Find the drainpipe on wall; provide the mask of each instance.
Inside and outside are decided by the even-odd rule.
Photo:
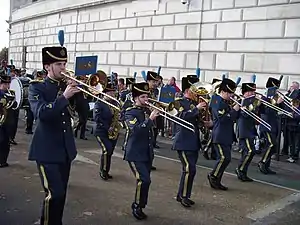
[[[77,37],[78,31],[79,17],[79,9],[76,10],[77,14],[76,23],[75,38],[75,43],[74,58],[74,69],[75,67],[76,58],[77,48]]]
[[[201,7],[201,12],[200,10],[201,16],[200,15],[201,19],[199,25],[199,34],[198,49],[197,60],[197,64],[195,68],[199,68],[198,67],[200,61],[200,57],[201,49],[200,51],[201,47],[200,49],[201,42],[202,26],[203,18],[204,2],[204,0],[202,0]],[[201,76],[200,74],[200,81],[204,82],[202,81],[204,81],[204,76]]]

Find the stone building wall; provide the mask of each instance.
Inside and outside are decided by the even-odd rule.
[[[164,79],[174,76],[179,80],[188,73],[194,74],[197,67],[201,67],[201,80],[210,82],[213,78],[220,77],[222,73],[229,72],[230,78],[234,79],[238,76],[242,76],[242,81],[248,81],[254,72],[257,76],[257,83],[259,87],[264,87],[266,80],[269,76],[278,76],[283,73],[284,78],[281,88],[286,88],[290,82],[299,79],[300,63],[300,0],[191,0],[185,5],[179,0],[104,0],[100,1],[90,0],[42,0],[12,12],[12,27],[10,39],[10,58],[14,59],[17,66],[22,66],[22,48],[27,45],[26,64],[27,69],[41,68],[41,50],[44,46],[58,45],[57,32],[63,28],[65,32],[65,42],[69,52],[68,68],[74,68],[74,60],[75,56],[92,55],[98,55],[98,67],[108,73],[114,71],[125,76],[132,75],[136,71],[141,79],[140,70],[154,70],[161,65]]]

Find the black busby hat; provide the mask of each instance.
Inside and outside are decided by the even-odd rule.
[[[130,85],[135,83],[135,78],[126,78],[126,85]]]
[[[110,81],[112,80],[108,78],[108,81],[106,86],[104,90],[103,91],[104,93],[112,91],[116,91],[116,88],[114,84],[112,84],[114,83]]]
[[[230,79],[226,78],[224,78],[221,83],[219,88],[219,92],[224,91],[224,92],[233,93],[235,92],[237,85],[235,82]]]
[[[214,84],[218,82],[222,81],[222,80],[215,78],[214,77],[211,84]]]
[[[156,72],[152,71],[148,71],[147,74],[147,78],[146,76],[147,81],[154,80],[159,80],[159,76]]]
[[[281,84],[280,80],[277,79],[272,77],[269,77],[266,84],[266,88],[269,88],[274,87],[279,88],[280,86],[280,82]]]
[[[42,50],[42,61],[43,65],[51,64],[56,62],[60,62],[62,61],[67,62],[67,49],[64,47],[44,47]]]
[[[187,77],[183,77],[182,80],[182,92],[183,92],[187,89],[191,87],[191,85],[197,82],[199,82],[199,78],[196,77],[198,76],[192,76],[194,75],[190,76],[188,75]]]
[[[241,89],[243,95],[245,92],[253,91],[256,91],[256,84],[254,83],[242,83],[242,86]]]
[[[1,84],[6,83],[10,83],[11,81],[11,76],[8,76],[7,73],[6,75],[4,71],[0,71],[0,82]]]
[[[140,82],[142,83],[134,83],[132,87],[132,97],[134,98],[139,96],[143,94],[148,94],[150,93],[149,88],[149,84],[145,82]]]

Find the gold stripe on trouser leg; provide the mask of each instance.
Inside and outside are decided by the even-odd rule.
[[[46,175],[44,168],[41,164],[40,166],[40,170],[43,178],[43,184],[44,188],[48,191],[48,194],[45,199],[44,208],[44,224],[42,225],[48,225],[49,221],[49,203],[52,197],[49,187],[48,181]]]
[[[126,122],[124,123],[125,125],[126,132],[123,146],[125,148],[127,144],[129,136],[129,128]]]
[[[135,165],[133,165],[135,164],[130,162],[130,166],[135,175],[136,178],[138,182],[137,184],[136,193],[135,200],[138,205],[140,202],[140,196],[141,190],[142,180],[140,178],[140,174],[138,172],[138,170],[137,170]]]
[[[248,154],[241,166],[240,169],[241,170],[243,170],[250,157],[252,153],[252,149],[250,145],[249,139],[247,137],[246,139],[246,146],[248,150]]]
[[[220,144],[217,144],[218,150],[219,150],[220,158],[220,162],[219,162],[214,174],[213,174],[216,178],[218,174],[221,167],[223,163],[225,158],[223,152],[222,148]]]
[[[104,163],[103,168],[105,168],[106,170],[107,166],[107,152],[106,148],[104,144],[101,140],[99,136],[97,136],[97,139],[101,146],[103,151],[104,159]]]
[[[211,145],[212,139],[213,138],[210,138],[204,150],[204,151],[208,151],[209,146]]]
[[[263,158],[263,162],[265,163],[268,157],[268,155],[269,155],[272,148],[274,146],[270,135],[269,133],[266,133],[268,141],[269,141],[270,145],[265,154]]]
[[[181,197],[186,197],[187,195],[187,190],[189,175],[190,171],[189,170],[189,163],[186,156],[184,151],[182,151],[182,156],[184,160],[186,165],[185,168],[186,172],[184,180],[183,196]]]

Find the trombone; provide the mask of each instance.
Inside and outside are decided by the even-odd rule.
[[[255,92],[256,97],[258,94],[260,97],[260,98],[258,97],[255,98],[259,100],[263,103],[261,104],[263,104],[267,107],[268,107],[278,112],[280,112],[285,115],[289,117],[293,118],[292,113],[289,112],[280,108],[281,107],[276,106],[269,102],[261,98],[264,97],[264,95],[259,93]]]
[[[160,112],[160,115],[173,122],[195,133],[195,128],[193,124],[187,121],[176,116],[175,115],[175,111],[177,115],[177,111],[176,109],[172,107],[172,103],[168,104],[167,103],[163,103],[159,101],[149,98],[148,97],[148,101],[152,101],[153,103],[146,102],[146,103],[149,107],[154,109]],[[170,110],[172,109],[171,113],[168,112],[163,110],[162,108],[165,108],[167,111],[168,109]],[[158,104],[160,107],[155,106],[154,104]]]
[[[77,83],[85,87],[91,91],[88,91],[78,86],[77,87],[79,90],[88,95],[114,108],[119,111],[121,111],[120,107],[117,106],[97,96],[99,94],[101,94],[108,98],[109,98],[118,103],[119,106],[120,104],[120,102],[115,98],[110,96],[110,95],[103,93],[103,87],[100,83],[100,77],[96,78],[98,82],[96,87],[99,87],[99,91],[98,89],[83,82],[79,80],[78,80],[71,75],[69,74],[73,74],[74,76],[74,71],[68,70],[65,71],[67,72],[62,72],[60,73],[66,77],[66,78],[76,82]],[[88,80],[92,80],[92,76],[94,75],[91,75]],[[90,93],[93,92],[95,93]]]
[[[277,92],[279,95],[283,100],[284,104],[294,112],[298,114],[299,116],[300,114],[300,110],[293,105],[292,103],[292,99],[291,99],[286,96],[281,92],[277,90]]]
[[[235,99],[232,97],[230,98],[234,103],[239,105],[241,110],[249,116],[251,117],[260,124],[267,128],[270,132],[271,130],[271,125],[262,119],[257,115],[248,109],[240,103]],[[241,96],[234,93],[234,96],[241,100],[245,99],[245,98]]]

